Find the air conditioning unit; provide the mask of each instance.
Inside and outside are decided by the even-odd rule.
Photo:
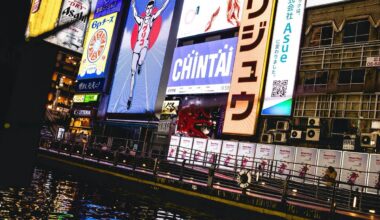
[[[319,141],[320,137],[320,129],[318,128],[308,128],[306,132],[306,140],[309,141]]]
[[[295,139],[301,139],[302,135],[302,131],[300,130],[292,130],[291,133],[290,138]]]
[[[261,142],[264,143],[273,143],[273,135],[271,134],[262,134],[261,137]]]
[[[277,121],[276,126],[276,130],[283,131],[287,131],[289,128],[289,122],[287,121]]]
[[[274,142],[286,143],[285,142],[287,141],[286,137],[286,133],[282,132],[277,132],[273,133],[274,138]]]
[[[312,127],[316,127],[320,126],[320,119],[318,118],[308,118],[308,126]]]
[[[377,139],[378,136],[377,133],[362,133],[360,139],[361,147],[371,148],[376,147]]]

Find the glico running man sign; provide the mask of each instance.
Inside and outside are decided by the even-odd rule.
[[[108,109],[107,113],[130,114],[138,114],[153,113],[155,105],[161,77],[167,43],[171,27],[175,0],[140,0],[138,1],[132,0],[127,20],[117,63]]]
[[[239,33],[239,37],[233,73],[227,105],[225,120],[223,129],[223,133],[243,135],[251,135],[255,134],[256,124],[259,110],[260,99],[263,81],[266,70],[266,63],[273,17],[276,0],[247,0],[244,6],[242,21]]]

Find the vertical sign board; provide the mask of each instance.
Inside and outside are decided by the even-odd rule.
[[[227,105],[225,120],[223,129],[223,133],[243,135],[251,135],[255,134],[257,118],[259,113],[259,109],[262,86],[265,77],[268,51],[274,11],[276,0],[247,0],[243,9],[243,15],[240,30],[236,57],[235,58],[233,73]]]
[[[206,164],[207,166],[211,166],[212,164],[216,163],[216,166],[219,159],[220,154],[222,145],[222,140],[208,140],[206,154]]]
[[[278,1],[276,12],[275,23],[270,54],[263,106],[261,114],[263,115],[282,116],[291,116],[292,101],[296,75],[298,68],[298,58],[301,39],[303,18],[306,0],[296,0],[294,1]]]
[[[192,45],[179,47],[175,49],[166,93],[167,95],[184,94],[189,94],[228,93],[230,86],[237,41],[237,38],[230,38],[221,40],[214,41]]]
[[[318,149],[314,148],[310,148],[298,147],[296,151],[295,164],[294,163],[293,174],[294,176],[298,176],[300,178],[294,177],[293,180],[299,182],[303,182],[303,178],[314,178],[316,174],[316,168],[318,153]],[[306,180],[305,183],[313,183],[313,181],[310,181]]]
[[[180,143],[180,137],[178,136],[173,136],[175,135],[171,136],[171,138],[169,146],[167,160],[171,161],[175,161],[177,156],[178,148],[178,147]]]
[[[207,144],[207,139],[201,138],[194,138],[193,148],[192,153],[191,160],[193,160],[193,164],[200,166],[201,166],[204,164],[206,148]]]
[[[37,0],[32,0],[32,5],[29,17],[27,29],[25,34],[26,38],[32,37],[36,37],[42,34],[54,29],[58,18],[62,2],[62,0],[49,1]]]
[[[275,156],[274,156],[276,171],[276,177],[285,178],[286,178],[286,175],[292,174],[291,171],[292,170],[295,158],[295,154],[296,148],[291,146],[285,146],[277,145],[275,151]]]
[[[241,9],[244,5],[244,0],[206,0],[184,0],[178,33],[176,38],[181,38],[207,33],[237,27],[240,25],[240,20],[242,15],[242,11]]]
[[[361,187],[355,186],[356,185],[365,185],[367,168],[368,168],[369,155],[368,153],[364,153],[350,152],[347,151],[343,152],[343,158],[342,169],[340,179],[341,182],[348,183],[346,184],[340,184],[339,186],[340,188],[351,189],[351,185],[353,186],[352,189],[354,190],[358,189],[361,190]]]
[[[154,113],[159,87],[169,35],[171,29],[174,7],[177,1],[173,0],[158,0],[154,1],[146,0],[139,0],[131,3],[129,10],[119,54],[117,60],[116,68],[107,112],[117,114],[149,114]]]
[[[234,170],[235,166],[236,159],[238,147],[238,142],[236,141],[223,141],[221,154],[220,159],[220,164],[219,168],[221,169],[230,170]]]
[[[255,143],[239,142],[237,158],[237,163],[238,171],[241,169],[252,169],[253,165],[253,160],[254,162],[256,144]]]
[[[316,175],[318,177],[322,177],[325,175],[326,169],[330,166],[331,166],[336,170],[337,174],[336,180],[339,180],[340,176],[342,159],[342,151],[333,150],[321,149],[320,148],[318,155],[318,159],[317,166],[318,164]]]
[[[45,39],[47,41],[53,44],[81,53],[83,52],[83,43],[84,37],[86,30],[88,19],[89,13],[90,15],[91,0],[64,0],[62,6],[58,23],[58,27],[65,25],[69,23],[74,22],[73,24],[66,28],[61,30],[55,34]]]
[[[377,194],[378,190],[380,190],[380,154],[371,154],[370,157],[369,167],[369,171],[367,181],[367,186],[375,188],[376,189],[367,188],[367,193],[372,193]]]
[[[259,168],[259,166],[260,166],[262,170],[266,170],[270,169],[271,162],[273,161],[275,152],[275,145],[267,144],[257,144],[256,149],[254,162],[255,162],[254,168]]]
[[[186,160],[186,163],[189,163],[190,159],[191,151],[192,151],[193,139],[192,137],[181,137],[180,141],[179,150],[178,148],[177,162],[181,162],[184,160]]]
[[[109,52],[114,29],[117,17],[117,12],[103,17],[92,20],[90,23],[86,38],[86,41],[77,79],[79,80],[86,79],[105,78],[105,71]]]

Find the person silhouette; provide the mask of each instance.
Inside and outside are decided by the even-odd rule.
[[[138,15],[135,4],[135,0],[132,0],[131,5],[132,3],[133,14],[135,21],[138,26],[138,32],[137,39],[134,49],[133,47],[132,60],[131,71],[130,90],[129,97],[127,103],[127,110],[129,110],[131,106],[132,102],[135,82],[135,78],[136,72],[140,75],[141,67],[145,60],[148,51],[149,45],[149,39],[151,31],[155,21],[161,14],[165,10],[169,3],[169,0],[166,0],[162,7],[155,13],[153,13],[154,3],[155,5],[155,0],[150,0],[147,4],[145,11],[145,15],[142,17]]]

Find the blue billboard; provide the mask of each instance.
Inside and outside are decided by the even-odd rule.
[[[120,11],[122,7],[122,0],[98,0],[96,6],[94,13],[94,18],[102,17],[103,16],[114,13],[115,12],[120,12]]]
[[[153,113],[156,102],[161,76],[168,39],[172,22],[175,0],[142,0],[136,1],[132,0],[125,28],[118,58],[107,113],[130,114],[138,114]]]
[[[232,75],[237,43],[238,38],[231,38],[192,45],[179,47],[175,49],[166,93],[167,95],[186,94],[229,93],[230,82]]]

